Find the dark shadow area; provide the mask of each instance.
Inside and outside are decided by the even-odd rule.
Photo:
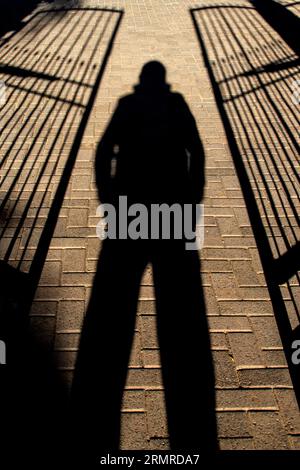
[[[266,0],[262,1],[258,0],[251,0],[251,2],[258,12],[272,28],[276,31],[295,53],[299,58],[300,54],[299,25],[300,20],[288,7],[292,6],[288,4],[287,5],[281,4],[275,0]]]
[[[13,31],[20,31],[26,23],[26,19],[24,22],[23,20],[34,11],[37,6],[41,3],[41,0],[2,0],[0,8],[0,36],[8,32]],[[48,0],[47,3],[53,3],[54,0]]]
[[[135,325],[141,279],[147,265],[152,264],[156,302],[156,323],[160,352],[171,450],[196,450],[203,454],[216,451],[217,445],[215,410],[214,374],[204,299],[200,275],[200,262],[197,251],[186,251],[184,239],[109,239],[104,240],[93,285],[92,293],[83,326],[72,391],[72,414],[75,421],[73,426],[78,440],[77,450],[93,458],[105,450],[114,451],[119,448],[121,407]],[[96,158],[96,176],[100,200],[116,206],[118,216],[123,214],[118,208],[118,197],[122,195],[128,197],[128,205],[136,203],[144,204],[150,211],[150,204],[196,204],[201,200],[204,186],[204,153],[194,119],[181,94],[171,92],[165,81],[165,69],[159,62],[149,62],[144,67],[134,93],[121,99],[98,147]]]
[[[58,373],[53,360],[50,349],[52,345],[48,343],[48,338],[37,331],[32,331],[29,326],[28,309],[28,293],[32,288],[26,274],[20,272],[1,262],[0,267],[1,284],[0,307],[0,339],[6,343],[6,365],[0,365],[1,401],[1,461],[3,466],[23,463],[36,464],[47,455],[47,461],[51,464],[55,463],[58,455],[62,455],[64,448],[63,442],[65,438],[62,424],[66,420],[67,398],[67,390]]]
[[[7,65],[4,65],[0,64],[0,73],[6,75],[10,75],[8,76],[14,75],[20,77],[28,77],[39,78],[44,80],[48,80],[52,81],[58,79],[54,77],[53,76],[41,73],[36,72],[29,70]]]
[[[299,37],[300,19],[274,0],[252,1],[255,9],[227,5],[226,9],[221,5],[209,5],[191,10],[192,19],[212,85],[215,97],[223,123],[258,249],[285,353],[298,401],[300,373],[299,367],[291,362],[293,339],[299,339],[299,305],[297,301],[297,293],[299,289],[299,270],[300,266],[299,243],[299,107],[293,100],[293,82],[300,79],[299,54]]]
[[[1,154],[0,211],[1,284],[0,297],[0,338],[7,343],[7,363],[0,368],[2,416],[1,437],[1,459],[9,458],[10,462],[38,462],[41,458],[55,461],[62,451],[66,452],[65,415],[68,390],[53,358],[55,324],[42,307],[29,316],[33,301],[79,149],[122,18],[123,12],[118,10],[63,8],[61,16],[56,9],[34,13],[20,31],[10,36],[0,50],[0,77],[6,84],[6,102],[0,107],[1,129],[0,150]],[[27,2],[28,6],[34,6],[34,2]]]
[[[65,8],[81,8],[81,0],[1,0],[0,13],[0,36],[1,36],[9,32],[15,33],[21,30],[26,25],[27,21],[30,21],[30,16],[39,5],[43,8],[48,4],[52,8],[60,9]]]
[[[0,32],[1,35],[9,31],[21,29],[23,25],[22,23],[22,19],[32,12],[35,9],[39,2],[39,0],[29,0],[25,2],[22,0],[3,0],[1,3],[1,9]]]

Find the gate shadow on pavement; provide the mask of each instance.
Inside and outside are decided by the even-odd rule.
[[[192,20],[213,88],[214,94],[223,123],[255,238],[289,369],[299,403],[300,366],[291,363],[293,341],[300,338],[299,321],[299,304],[296,298],[299,290],[300,245],[299,238],[299,136],[299,104],[293,101],[298,96],[294,87],[300,83],[299,42],[300,19],[283,5],[272,0],[259,1],[253,0],[252,4],[231,4],[224,5],[209,2],[204,6],[190,10]]]
[[[124,12],[120,10],[96,8],[61,8],[61,1],[60,8],[37,11],[24,23],[21,31],[17,31],[2,43],[0,50],[0,77],[6,88],[5,102],[0,106],[1,130],[0,150],[1,154],[0,211],[1,284],[0,297],[0,338],[7,346],[7,364],[1,368],[1,402],[3,406],[1,436],[2,458],[9,454],[13,442],[17,451],[10,460],[32,461],[46,455],[50,458],[49,449],[53,447],[53,458],[64,449],[62,424],[66,406],[67,393],[52,358],[53,338],[54,331],[49,325],[49,318],[40,307],[35,309],[34,317],[29,318],[29,314],[80,146]]]

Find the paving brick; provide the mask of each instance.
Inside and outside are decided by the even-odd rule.
[[[139,332],[135,332],[131,352],[129,363],[130,366],[136,367],[140,367],[143,365],[141,347],[141,336]]]
[[[160,353],[159,349],[143,349],[142,353],[143,363],[144,367],[160,367],[161,365]]]
[[[60,301],[58,309],[57,320],[57,329],[60,331],[64,330],[80,328],[82,323],[84,312],[84,308],[85,306],[83,301]]]
[[[282,348],[282,344],[279,335],[274,317],[267,317],[253,316],[249,319],[251,324],[251,325],[255,335],[259,342],[262,347],[278,347]]]
[[[217,414],[218,432],[218,438],[232,438],[251,437],[250,423],[247,416],[247,412],[225,412]]]
[[[257,410],[258,409],[264,410],[269,408],[278,409],[278,404],[275,399],[272,389],[240,389],[232,389],[228,390],[224,389],[217,389],[216,397],[217,401],[217,409],[238,409],[242,410],[253,409]]]
[[[92,286],[93,282],[94,274],[92,273],[86,273],[88,272],[81,273],[75,272],[77,273],[62,273],[61,278],[61,286]]]
[[[85,270],[85,259],[86,253],[84,249],[68,249],[63,251],[63,272],[84,272]]]
[[[237,248],[247,247],[248,251],[252,246],[256,247],[256,243],[254,237],[253,237],[251,232],[247,232],[246,233],[245,228],[241,228],[241,235],[223,235],[223,240],[225,249],[226,248]]]
[[[72,189],[75,190],[87,190],[87,192],[90,188],[90,179],[91,181],[90,175],[76,175],[73,177],[72,184]]]
[[[205,259],[201,260],[201,271],[204,272],[206,271],[210,273],[224,273],[222,272],[228,273],[232,271],[232,267],[230,262],[225,260],[220,260]]]
[[[243,314],[250,315],[272,315],[273,311],[271,303],[267,301],[258,300],[254,301],[239,301],[235,300],[231,301],[227,300],[219,300],[218,302],[220,309],[221,314],[226,315],[230,314],[231,315],[235,315],[235,314],[239,315]]]
[[[75,208],[70,208],[69,212],[68,221],[68,227],[86,227],[88,220],[88,209],[78,208],[73,207]]]
[[[241,236],[242,234],[240,229],[235,218],[236,217],[230,216],[232,217],[217,217],[217,222],[220,229],[220,231],[223,236],[226,235],[237,235]]]
[[[48,286],[46,287],[38,287],[37,292],[36,290],[35,300],[53,301],[58,300],[81,300],[84,298],[85,290],[83,287],[76,287],[72,286],[68,287],[59,287],[55,286],[55,287]]]
[[[153,285],[154,282],[153,277],[153,273],[152,269],[150,265],[148,265],[145,270],[143,274],[143,276],[141,282],[142,285]]]
[[[233,358],[230,356],[228,351],[213,351],[214,362],[215,370],[215,380],[216,386],[225,388],[228,387],[233,387],[238,386],[238,377],[236,371],[235,364]]]
[[[204,296],[206,309],[208,315],[215,315],[219,313],[219,308],[214,291],[210,286],[204,286],[203,289]]]
[[[62,238],[60,237],[53,237],[51,242],[50,249],[72,248],[76,248],[78,249],[85,248],[87,244],[87,240],[86,237],[82,238],[80,238],[66,237],[66,232]]]
[[[144,315],[141,317],[142,331],[142,342],[143,348],[157,348],[158,346],[158,342],[156,326],[156,317],[154,316],[150,316]]]
[[[47,258],[48,261],[60,261],[61,259],[61,250],[57,249],[50,248],[48,251]]]
[[[222,259],[226,260],[237,259],[241,259],[245,260],[249,259],[248,249],[244,248],[238,248],[240,249],[234,248],[211,248],[205,247],[202,251],[202,255],[204,258],[211,259]]]
[[[89,238],[88,241],[87,249],[86,256],[87,254],[87,259],[96,259],[98,260],[100,249],[100,243],[99,239],[95,237],[96,238]]]
[[[233,352],[234,359],[237,366],[256,365],[263,365],[264,363],[263,357],[260,349],[255,337],[253,333],[236,333],[228,333],[228,337],[232,352]]]
[[[223,315],[221,316],[209,316],[208,319],[209,326],[211,330],[220,332],[237,331],[252,332],[251,325],[248,316],[241,316],[237,315],[235,316],[227,315],[229,316]]]
[[[155,293],[154,286],[145,286],[141,285],[140,289],[139,298],[140,300],[145,299],[154,299],[155,297]]]
[[[263,413],[262,412],[249,412],[249,418],[252,424],[252,432],[254,437],[255,445],[255,449],[260,450],[288,450],[289,448],[288,438],[285,430],[281,422],[279,413],[275,412],[267,412]]]
[[[128,372],[126,387],[139,387],[137,388],[145,387],[145,389],[151,388],[162,387],[162,379],[161,370],[157,368],[146,369],[140,368],[131,368]]]
[[[61,238],[65,236],[67,228],[67,217],[60,217],[57,222],[55,228],[54,237],[57,238]],[[32,246],[36,246],[37,242],[37,240],[40,236],[36,230],[35,233],[36,241],[32,241],[30,245]]]
[[[236,284],[236,279],[234,275],[226,272],[227,273],[212,273],[211,276],[213,288],[217,299],[235,299],[240,297],[237,282]]]
[[[90,273],[96,273],[97,269],[97,264],[98,264],[96,259],[92,259],[94,260],[87,260],[86,263],[86,271]]]
[[[300,434],[299,411],[298,405],[293,390],[282,390],[278,389],[274,391],[281,413],[283,423],[290,433],[296,434]]]
[[[80,335],[75,333],[57,333],[55,336],[54,349],[57,350],[75,350],[77,351],[79,345],[79,341]]]
[[[254,286],[248,286],[246,287],[242,286],[244,287],[239,287],[239,293],[241,297],[244,300],[270,300],[270,296],[267,288],[266,287]]]
[[[32,316],[38,316],[42,317],[47,316],[51,316],[55,317],[57,312],[58,304],[58,302],[54,301],[45,301],[47,302],[40,301],[36,301],[33,305],[31,309],[30,314]]]
[[[288,369],[286,368],[262,368],[260,369],[254,368],[252,369],[243,369],[238,371],[239,376],[241,385],[245,387],[270,386],[278,387],[285,386],[291,386],[291,381]]]
[[[220,438],[219,446],[221,451],[231,451],[238,450],[240,451],[245,450],[255,450],[254,443],[254,439],[252,438]]]
[[[121,419],[121,449],[128,450],[146,450],[148,447],[148,442],[146,422],[146,418],[145,413],[132,413],[134,412],[126,413],[123,412]]]
[[[287,364],[286,358],[283,350],[281,349],[265,349],[265,347],[262,351],[262,355],[264,359],[264,361],[266,365],[271,367],[282,366],[286,366]]]
[[[212,333],[210,334],[211,348],[214,349],[222,349],[227,350],[229,349],[229,345],[226,333]]]
[[[147,391],[146,395],[147,417],[148,431],[151,438],[168,438],[167,420],[165,406],[164,393],[160,391]]]
[[[218,227],[210,226],[212,227],[204,227],[204,236],[203,245],[204,247],[217,246],[221,246],[223,245],[223,241],[221,237],[220,231]]]
[[[55,364],[58,369],[67,369],[72,370],[74,369],[77,355],[77,352],[71,351],[56,351],[54,355],[54,360]]]
[[[290,322],[291,328],[293,330],[299,327],[299,313],[298,304],[295,304],[294,298],[293,300],[287,301],[286,300],[285,305],[287,312],[288,318]]]
[[[145,396],[145,392],[142,388],[141,390],[125,390],[123,395],[122,406],[123,411],[130,411],[134,410],[145,411],[146,405]]]
[[[250,285],[251,286],[256,285],[260,285],[259,280],[253,268],[251,261],[245,260],[232,260],[232,264],[235,276],[236,276],[237,281],[240,286]]]
[[[155,301],[151,300],[140,300],[138,304],[138,313],[141,314],[155,314],[156,310]]]

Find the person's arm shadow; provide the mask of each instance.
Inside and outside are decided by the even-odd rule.
[[[112,117],[98,145],[96,154],[95,165],[96,182],[99,198],[102,203],[115,203],[114,175],[112,173],[112,161],[117,158],[117,154],[121,129],[124,124],[124,116],[123,107],[120,100]]]
[[[189,170],[191,197],[193,203],[199,203],[203,198],[205,182],[205,155],[204,150],[198,131],[195,119],[183,97],[182,98],[182,114],[183,130],[186,149],[189,155]]]

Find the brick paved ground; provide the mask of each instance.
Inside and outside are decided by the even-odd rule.
[[[80,1],[82,7],[124,9],[124,15],[84,134],[67,189],[31,311],[31,326],[54,353],[60,371],[66,381],[71,383],[81,325],[89,297],[100,246],[95,234],[97,198],[93,168],[95,148],[119,97],[131,91],[145,62],[155,58],[165,63],[172,88],[184,95],[194,113],[206,152],[205,227],[205,246],[201,253],[203,282],[215,364],[219,438],[222,449],[300,449],[300,422],[299,413],[255,239],[247,212],[245,200],[192,21],[189,9],[219,4],[204,0],[195,4],[186,0]],[[28,24],[0,48],[0,63],[35,72],[21,77],[12,69],[0,77],[7,82],[8,106],[2,111],[5,126],[1,140],[1,152],[7,156],[1,198],[8,194],[2,226],[1,257],[24,272],[30,272],[32,261],[81,118],[85,110],[118,15],[108,11],[71,11],[44,13],[28,19]],[[250,94],[250,101],[242,97],[226,104],[242,158],[247,161],[251,184],[256,187],[256,198],[261,198],[260,211],[275,257],[277,240],[283,252],[285,239],[292,245],[298,235],[293,209],[300,209],[295,188],[296,178],[291,177],[298,134],[286,138],[287,129],[279,124],[269,100],[264,108],[260,104],[265,95]],[[145,274],[142,286],[133,347],[123,405],[122,422],[122,449],[168,449],[168,439],[158,346],[155,330],[155,311],[150,267]],[[255,86],[261,89],[269,77],[229,78],[245,72],[255,65],[259,68],[277,58],[292,57],[292,53],[284,43],[277,43],[278,35],[254,10],[240,11],[248,25],[242,33],[238,30],[239,18],[232,25],[222,10],[201,10],[197,12],[197,22],[203,34],[209,58],[216,65],[216,80],[228,79],[220,90],[224,99]],[[283,98],[291,92],[285,70],[273,73],[271,78],[277,81],[270,92],[280,111],[288,116],[288,125],[293,133],[299,108],[289,108]],[[280,286],[294,328],[298,319],[299,282],[296,275]],[[270,145],[280,153],[283,183],[271,166]],[[279,184],[290,187],[291,201],[280,201],[276,189]],[[258,154],[260,164],[254,162],[250,139],[257,138],[254,147],[262,149]],[[262,135],[255,129],[251,109],[258,114]],[[239,107],[247,127],[246,132],[237,120]],[[230,0],[227,5],[250,5],[247,1]],[[269,195],[263,182],[263,175],[269,182],[273,179]],[[280,148],[276,125],[285,144],[285,152]],[[243,59],[239,64],[238,53],[245,48]],[[270,204],[270,194],[276,199],[275,208]],[[296,65],[293,70],[295,79],[299,73]],[[237,32],[234,42],[231,27]],[[211,42],[208,31],[215,34]],[[276,220],[276,210],[281,218]]]

